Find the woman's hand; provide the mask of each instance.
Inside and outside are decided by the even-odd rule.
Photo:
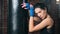
[[[21,6],[22,4],[22,8],[27,9],[31,8],[30,7],[30,4],[28,3],[22,3]]]
[[[31,15],[33,18],[34,14],[34,8],[32,4],[30,4],[30,10],[29,8],[30,13],[30,17]]]
[[[22,8],[27,9],[29,10],[30,16],[34,16],[34,8],[32,4],[26,3],[21,4],[22,6]]]

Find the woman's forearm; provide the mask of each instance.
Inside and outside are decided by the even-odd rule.
[[[33,31],[34,23],[33,17],[30,17],[29,24],[29,32],[32,32]]]

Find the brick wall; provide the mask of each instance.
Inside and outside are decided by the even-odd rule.
[[[8,12],[7,9],[8,11],[7,6],[8,8],[7,4],[7,0],[4,0],[4,21],[3,25],[4,29],[4,34],[7,34],[7,16]]]
[[[2,25],[1,14],[1,0],[0,1],[0,34],[2,34]]]

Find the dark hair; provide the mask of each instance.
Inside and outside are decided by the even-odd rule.
[[[48,10],[47,6],[48,7],[46,4],[42,3],[37,3],[34,5],[34,9],[37,8],[39,8],[45,10],[46,9],[48,14],[50,14],[48,11]]]
[[[47,6],[43,3],[36,3],[34,6],[34,10],[36,8],[40,8],[44,10],[46,8],[47,10]]]

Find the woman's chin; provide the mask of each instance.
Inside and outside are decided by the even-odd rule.
[[[45,18],[40,18],[43,20]]]

